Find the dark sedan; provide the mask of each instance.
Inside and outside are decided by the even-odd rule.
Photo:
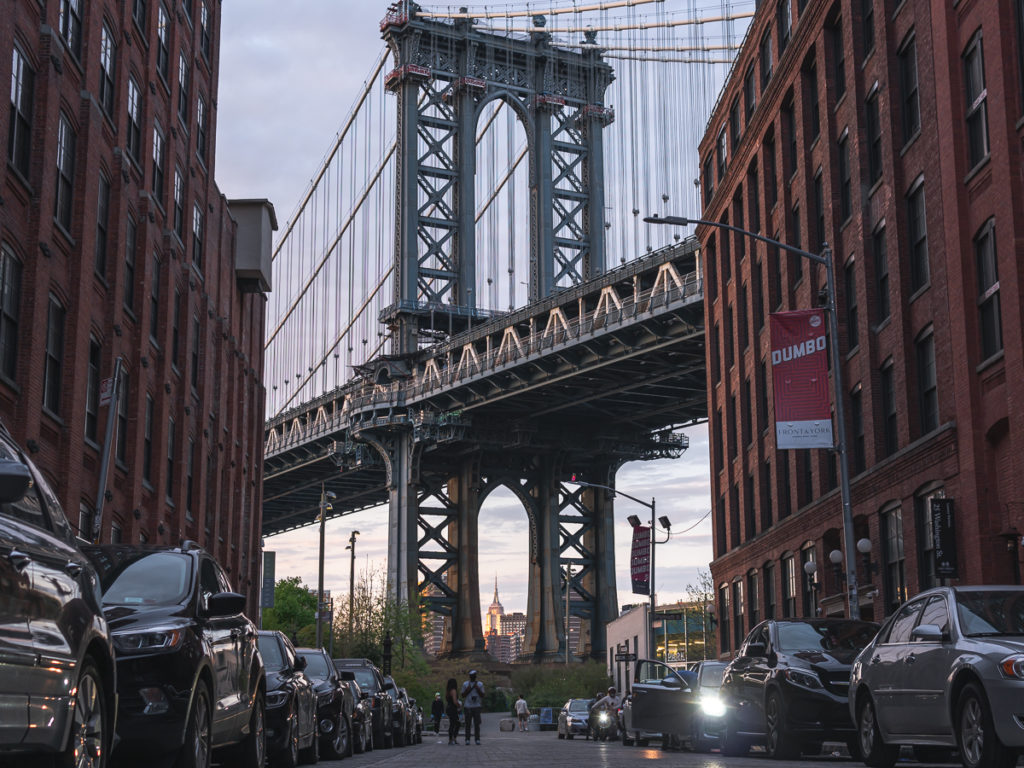
[[[758,625],[748,634],[738,654],[726,668],[721,689],[722,701],[726,708],[720,739],[722,754],[734,756],[745,754],[753,742],[763,743],[769,757],[789,761],[802,753],[816,754],[824,741],[846,741],[853,755],[858,755],[858,744],[847,701],[852,663],[857,655],[875,636],[879,626],[871,622],[824,618],[768,620]]]
[[[271,765],[283,768],[295,768],[298,764],[315,763],[319,760],[319,742],[316,718],[316,703],[312,681],[302,673],[306,666],[306,659],[298,655],[288,638],[279,631],[259,631],[258,636],[259,649],[267,671],[267,722],[266,726],[267,744]]]
[[[338,671],[343,684],[347,685],[353,696],[355,703],[352,721],[352,747],[355,754],[372,751],[375,747],[373,729],[373,705],[368,693],[364,692],[359,685],[352,670],[348,669],[343,669]]]
[[[324,649],[298,648],[296,653],[306,661],[305,674],[313,684],[316,697],[317,719],[320,736],[320,754],[333,760],[352,755],[352,725],[355,701],[351,687],[341,679]]]
[[[334,658],[333,663],[340,673],[350,670],[371,705],[373,728],[373,748],[392,748],[396,737],[393,730],[393,713],[394,701],[386,689],[383,673],[369,660],[364,658]]]

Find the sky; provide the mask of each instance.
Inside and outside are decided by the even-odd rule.
[[[290,218],[340,128],[381,49],[379,24],[387,3],[344,0],[224,0],[222,14],[215,178],[227,198],[267,198],[274,204],[281,227]],[[696,582],[697,569],[707,569],[712,554],[708,442],[706,425],[689,428],[690,447],[681,459],[631,463],[620,470],[615,484],[623,492],[642,499],[656,499],[657,514],[667,516],[679,533],[656,548],[655,588],[660,602],[684,598],[687,585]],[[499,490],[490,496],[480,512],[481,610],[492,602],[495,577],[505,611],[526,611],[528,545],[525,512],[508,490]],[[326,526],[325,588],[336,594],[348,594],[350,555],[345,549],[353,529],[360,532],[356,547],[356,573],[375,572],[386,567],[387,508],[377,508],[329,520]],[[317,585],[318,528],[312,527],[266,538],[264,548],[277,552],[277,577],[298,576],[309,586]],[[625,518],[632,513],[647,519],[650,510],[620,497],[615,503],[615,539],[618,600],[621,605],[646,599],[631,594],[629,579],[630,528]]]

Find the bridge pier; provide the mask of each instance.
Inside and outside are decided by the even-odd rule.
[[[454,531],[450,531],[449,538],[454,537],[458,558],[454,576],[457,592],[455,608],[452,618],[451,653],[461,655],[485,651],[480,609],[478,538],[478,518],[480,506],[480,484],[479,465],[477,461],[463,458],[458,474],[449,479],[449,496],[457,511]]]

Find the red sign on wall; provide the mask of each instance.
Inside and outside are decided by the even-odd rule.
[[[777,449],[830,448],[834,446],[833,437],[826,352],[827,344],[824,311],[819,309],[770,314],[771,349]]]
[[[635,594],[650,595],[650,551],[651,543],[650,528],[646,526],[635,526],[633,530],[633,535],[630,568],[631,572],[632,592]]]

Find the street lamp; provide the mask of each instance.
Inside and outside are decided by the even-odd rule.
[[[353,631],[354,597],[354,573],[356,536],[360,535],[359,531],[355,530],[350,534],[349,544],[345,550],[351,550],[350,569],[350,581],[349,604],[348,629],[350,637]]]
[[[819,586],[815,578],[817,570],[817,562],[810,560],[803,564],[803,569],[806,576],[806,587],[809,595],[812,614],[817,614],[817,597],[816,593]]]
[[[316,622],[316,648],[322,648],[322,617],[324,606],[324,569],[325,535],[326,512],[332,508],[328,500],[337,500],[336,492],[325,490],[325,484],[321,482],[321,493],[319,507],[320,512],[319,521],[319,548],[317,605]]]
[[[855,550],[848,458],[847,453],[842,381],[838,334],[838,311],[832,252],[827,244],[823,244],[822,252],[818,255],[723,222],[674,216],[661,217],[654,215],[643,219],[648,223],[685,227],[692,224],[713,227],[737,233],[799,256],[824,266],[827,280],[827,308],[831,353],[834,409],[836,421],[836,451],[839,457],[844,549],[847,573],[847,593],[850,619],[860,619],[860,612],[857,585],[857,575],[853,554]]]

